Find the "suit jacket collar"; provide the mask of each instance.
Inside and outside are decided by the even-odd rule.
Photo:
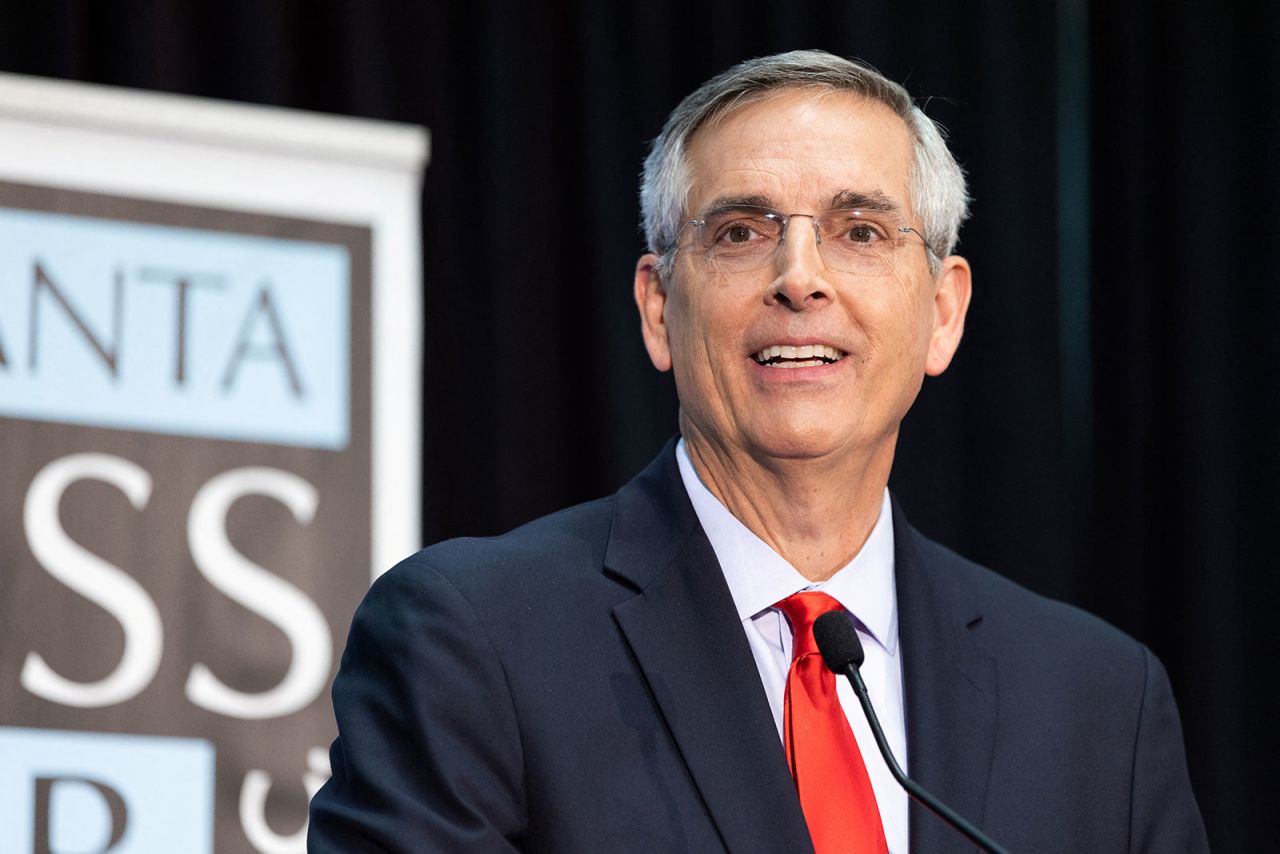
[[[913,529],[894,500],[895,564],[899,614],[899,636],[902,649],[909,776],[967,819],[981,826],[994,751],[997,702],[997,673],[995,662],[979,643],[974,633],[984,617],[979,603],[938,560],[947,553]],[[923,807],[912,802],[910,820],[911,849],[932,852],[968,852],[974,850],[966,840]]]
[[[651,466],[618,493],[605,561],[606,569],[636,587],[640,593],[612,610],[726,847],[731,852],[762,851],[812,852],[808,833],[764,691],[719,564],[689,502],[676,468],[673,440]]]

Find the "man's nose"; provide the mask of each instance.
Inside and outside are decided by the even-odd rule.
[[[796,214],[788,220],[774,259],[776,278],[770,286],[766,299],[767,305],[780,304],[797,311],[810,309],[827,304],[832,295],[826,276],[827,270],[819,249],[820,240],[813,217]]]

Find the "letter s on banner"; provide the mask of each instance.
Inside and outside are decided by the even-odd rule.
[[[268,691],[254,694],[240,692],[226,686],[203,663],[194,664],[186,684],[186,696],[194,703],[210,711],[240,719],[265,719],[291,714],[309,705],[327,685],[332,658],[332,639],[326,618],[312,601],[296,587],[243,557],[226,537],[225,518],[230,506],[240,497],[253,494],[275,498],[285,505],[299,522],[310,523],[318,503],[317,491],[309,482],[290,472],[264,467],[248,467],[230,470],[209,480],[195,496],[188,517],[188,539],[197,568],[220,591],[249,610],[270,621],[284,632],[292,647],[291,663],[282,681]]]
[[[46,465],[30,483],[24,504],[24,530],[33,555],[50,575],[110,613],[120,624],[124,633],[124,650],[115,669],[100,681],[89,683],[74,682],[55,672],[37,652],[28,652],[21,674],[22,687],[45,699],[73,707],[94,708],[125,702],[140,693],[155,677],[163,647],[163,630],[159,612],[151,598],[131,576],[71,540],[61,526],[59,516],[60,499],[69,484],[82,479],[98,479],[118,487],[139,511],[147,505],[152,489],[152,479],[146,471],[131,461],[107,454],[81,453],[60,458]]]

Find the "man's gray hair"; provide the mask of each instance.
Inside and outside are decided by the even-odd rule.
[[[744,61],[708,81],[687,97],[672,112],[645,161],[640,192],[643,224],[649,251],[659,255],[659,272],[667,273],[675,244],[687,214],[686,206],[691,185],[686,153],[691,138],[704,126],[745,105],[759,101],[776,90],[812,87],[851,92],[884,103],[904,120],[914,139],[914,159],[909,179],[911,203],[923,229],[932,268],[936,273],[940,258],[953,253],[961,222],[968,216],[968,198],[964,172],[947,147],[942,129],[915,104],[906,90],[869,66],[816,50],[802,50]]]

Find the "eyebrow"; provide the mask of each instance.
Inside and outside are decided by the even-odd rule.
[[[900,212],[900,205],[889,196],[878,190],[863,192],[848,190],[840,190],[831,197],[828,209],[850,209],[894,213]],[[704,210],[708,213],[719,212],[741,208],[761,208],[781,212],[778,204],[768,196],[752,194],[753,195],[727,196],[717,198]]]
[[[860,192],[843,190],[832,196],[830,207],[834,209],[853,209],[895,213],[900,211],[900,206],[892,198],[880,191]]]
[[[715,213],[742,208],[763,208],[773,211],[777,211],[777,206],[768,196],[758,195],[744,195],[742,196],[727,196],[718,198],[705,208],[705,213]]]

